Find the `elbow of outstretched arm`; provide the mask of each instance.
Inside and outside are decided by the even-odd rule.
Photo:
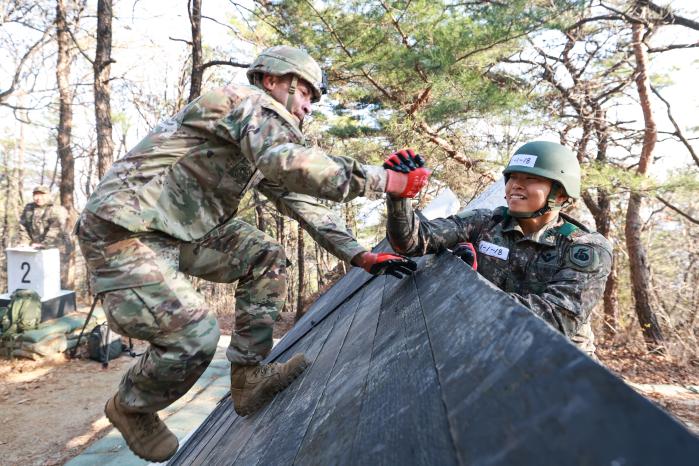
[[[409,238],[401,237],[397,237],[389,233],[387,236],[389,243],[396,253],[401,254],[407,256],[418,256],[423,255],[418,252],[417,244]]]
[[[516,293],[509,293],[511,297],[529,309],[538,316],[565,335],[570,338],[576,334],[578,330],[585,320],[585,316],[578,312],[566,308],[553,300],[548,300],[542,296],[534,294],[521,295]]]

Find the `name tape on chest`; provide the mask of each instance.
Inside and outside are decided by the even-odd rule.
[[[512,158],[509,165],[513,165],[530,167],[534,167],[536,163],[537,157],[536,155],[522,154],[515,154]]]
[[[496,257],[503,260],[507,260],[509,253],[509,249],[505,247],[498,245],[485,241],[480,241],[478,245],[478,251],[484,254],[489,256]]]

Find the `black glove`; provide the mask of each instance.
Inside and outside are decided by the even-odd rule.
[[[390,155],[385,161],[383,165],[383,168],[403,173],[407,173],[411,171],[424,166],[425,164],[424,158],[420,155],[415,153],[412,149],[402,149]]]
[[[458,244],[451,252],[473,268],[474,271],[476,271],[478,266],[476,252],[474,247],[472,243],[468,242],[464,242]]]
[[[417,269],[417,264],[410,259],[396,254],[388,253],[372,253],[368,252],[363,254],[356,259],[356,264],[372,275],[379,275],[386,274],[391,275],[399,279],[411,274]]]

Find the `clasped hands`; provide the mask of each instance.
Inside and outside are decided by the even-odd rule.
[[[404,149],[393,153],[385,161],[383,166],[387,171],[387,179],[386,192],[393,197],[404,198],[413,198],[425,187],[432,171],[424,167],[425,163],[424,158],[420,155],[415,153],[413,149]],[[354,265],[361,267],[370,274],[375,275],[389,274],[398,278],[409,275],[417,269],[417,264],[412,260],[404,256],[392,253],[374,253],[366,252],[357,256],[353,261]]]
[[[402,149],[390,155],[385,161],[383,166],[387,171],[387,180],[386,191],[389,195],[400,198],[414,198],[427,184],[432,171],[424,166],[425,164],[424,158],[420,155],[415,153],[412,149]]]

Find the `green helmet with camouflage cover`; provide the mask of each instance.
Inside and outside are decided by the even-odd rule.
[[[291,103],[295,92],[298,79],[302,79],[311,85],[313,94],[312,102],[318,102],[323,94],[327,94],[327,77],[318,64],[309,54],[298,48],[282,45],[269,48],[260,53],[248,69],[246,73],[249,83],[261,87],[260,78],[261,74],[268,74],[276,76],[283,76],[291,73],[294,77],[289,90],[289,97],[287,101],[287,109],[291,112]]]
[[[525,144],[516,150],[507,166],[503,172],[506,182],[509,178],[509,174],[514,172],[530,174],[548,179],[554,182],[545,206],[535,212],[509,212],[513,216],[523,218],[537,217],[551,210],[560,210],[564,205],[556,202],[557,185],[563,188],[568,197],[575,199],[580,198],[581,172],[579,163],[574,153],[562,145],[546,141],[533,141]]]

